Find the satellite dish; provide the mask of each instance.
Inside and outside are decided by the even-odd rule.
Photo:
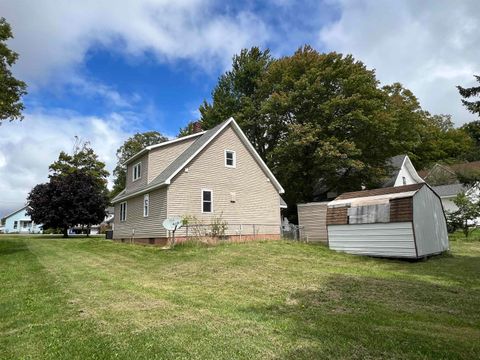
[[[180,217],[176,216],[174,217],[170,217],[164,220],[162,224],[165,229],[170,231],[174,231],[181,227],[182,225],[182,220]]]

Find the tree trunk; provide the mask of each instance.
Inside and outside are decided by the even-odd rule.
[[[68,227],[65,227],[63,230],[63,238],[68,238]]]

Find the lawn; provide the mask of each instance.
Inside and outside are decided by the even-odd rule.
[[[419,262],[400,261],[351,256],[332,252],[322,246],[280,241],[227,244],[214,247],[181,246],[172,251],[165,251],[157,248],[115,243],[100,239],[63,239],[2,236],[0,240],[0,358],[93,359],[318,359],[327,358],[354,359],[391,358],[472,359],[480,356],[480,241],[455,241],[451,243],[451,253]]]

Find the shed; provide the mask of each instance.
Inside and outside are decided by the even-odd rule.
[[[301,226],[302,236],[304,238],[309,242],[327,242],[327,233],[326,220],[327,206],[328,202],[310,202],[312,203],[299,204],[297,205],[298,219],[299,225]]]
[[[449,248],[446,220],[440,197],[425,183],[345,193],[328,203],[327,216],[327,223],[329,247],[334,250],[355,254],[399,258],[411,258],[415,259],[444,252]]]

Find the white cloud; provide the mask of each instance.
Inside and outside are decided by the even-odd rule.
[[[108,47],[109,51],[115,51],[128,56],[154,55],[159,61],[168,62],[179,59],[186,59],[205,68],[227,67],[231,60],[231,56],[242,48],[256,44],[264,44],[268,37],[266,26],[257,16],[247,11],[241,11],[234,14],[224,14],[217,12],[217,5],[214,1],[204,0],[182,1],[158,0],[103,0],[65,1],[51,0],[39,1],[17,0],[0,0],[2,15],[11,23],[15,37],[11,42],[11,47],[21,55],[15,69],[22,78],[32,86],[43,84],[54,79],[58,81],[68,81],[82,66],[89,50],[95,45]]]
[[[116,150],[129,135],[124,129],[127,123],[135,121],[120,114],[114,113],[104,118],[76,115],[67,111],[45,112],[40,111],[33,113],[27,113],[24,121],[20,122],[3,123],[0,127],[0,215],[22,206],[29,191],[37,184],[46,181],[48,177],[48,166],[58,158],[58,154],[63,150],[71,153],[74,141],[74,136],[78,136],[83,140],[89,142],[101,160],[105,162],[109,171],[113,171],[116,161]]]
[[[399,81],[412,90],[420,100],[423,107],[431,112],[452,114],[457,125],[475,118],[463,108],[455,85],[472,86],[475,80],[472,75],[480,73],[480,65],[478,61],[480,57],[480,2],[476,0],[454,1],[443,0],[425,1],[410,0],[406,1],[372,1],[340,0],[331,2],[340,6],[341,14],[339,20],[320,30],[320,43],[329,49],[345,53],[351,53],[358,59],[364,61],[369,68],[375,68],[379,79],[385,84]]]

